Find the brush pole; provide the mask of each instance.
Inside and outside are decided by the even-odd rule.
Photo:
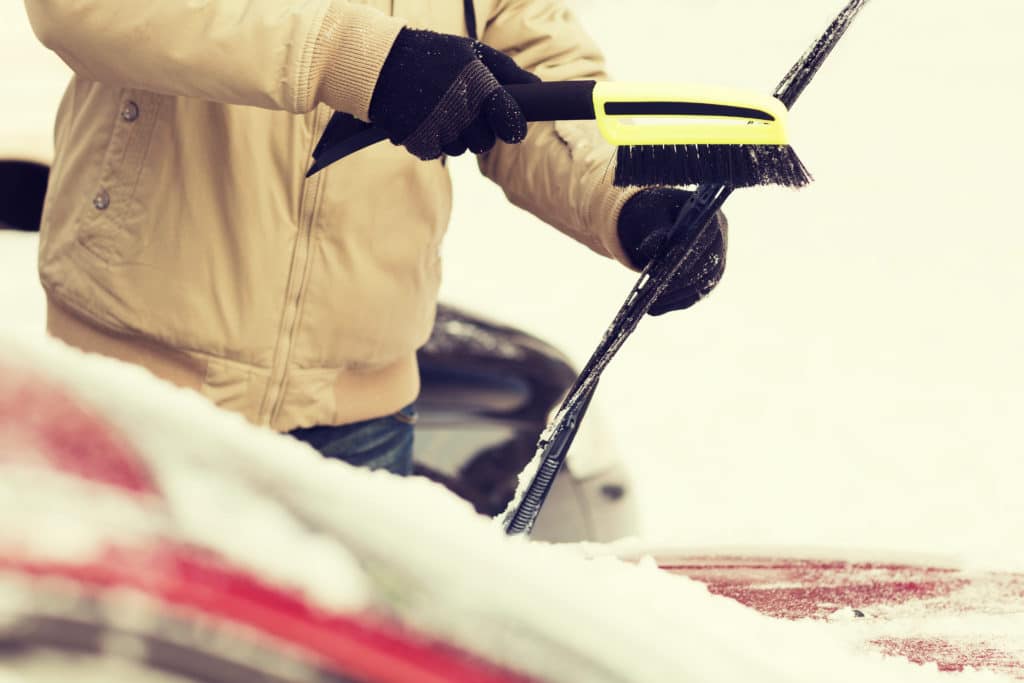
[[[503,86],[518,103],[527,121],[531,122],[577,120],[591,120],[595,118],[593,93],[596,81],[561,81],[559,82],[542,82],[531,84],[515,84]]]

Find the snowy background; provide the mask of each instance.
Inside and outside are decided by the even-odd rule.
[[[818,182],[803,191],[763,189],[736,192],[725,207],[732,227],[727,277],[710,299],[691,310],[644,322],[606,373],[591,418],[602,420],[633,471],[642,500],[646,539],[670,544],[805,544],[962,553],[979,563],[1024,565],[1019,533],[1024,524],[1021,405],[1024,368],[1019,303],[1024,293],[1024,241],[1016,208],[1023,142],[1014,122],[1024,100],[1018,80],[1024,57],[1019,38],[1024,6],[1015,0],[979,0],[971,5],[915,0],[874,0],[793,111],[793,143]],[[633,283],[633,276],[506,204],[499,190],[480,177],[471,158],[453,164],[456,181],[455,214],[446,247],[446,278],[441,298],[522,327],[556,344],[582,365]],[[616,79],[714,82],[770,90],[840,6],[841,2],[725,0],[648,1],[580,0],[576,10],[605,49]],[[16,56],[35,46],[17,1],[0,6],[0,86],[7,116],[37,131],[42,113],[19,102],[57,103],[51,75],[62,67],[54,57],[27,74]],[[0,235],[0,306],[7,326],[41,326],[41,295],[35,282],[33,236]],[[12,144],[33,147],[19,129]]]

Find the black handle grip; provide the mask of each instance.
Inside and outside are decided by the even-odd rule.
[[[531,84],[517,84],[504,86],[518,103],[528,122],[595,119],[593,100],[594,81],[562,81],[560,82],[542,82]]]
[[[589,120],[595,118],[593,99],[594,81],[565,81],[561,82],[545,82],[504,86],[518,103],[528,121]],[[388,134],[371,123],[363,122],[348,114],[335,112],[313,152],[314,162],[306,175],[311,176],[328,165],[366,147],[386,139]]]

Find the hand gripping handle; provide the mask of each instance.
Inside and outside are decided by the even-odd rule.
[[[595,81],[565,81],[503,86],[519,104],[528,121],[584,120],[594,119],[593,92]],[[314,162],[306,175],[311,176],[329,165],[366,147],[387,139],[388,135],[383,130],[371,123],[365,122],[343,112],[337,112],[332,116],[313,153]]]

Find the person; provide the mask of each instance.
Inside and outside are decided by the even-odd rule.
[[[34,32],[75,71],[56,116],[54,160],[41,228],[39,272],[47,297],[47,331],[72,346],[132,362],[253,422],[304,439],[327,456],[408,474],[419,379],[415,351],[430,336],[440,275],[439,248],[450,214],[451,188],[443,157],[468,151],[479,155],[480,170],[504,189],[508,199],[600,254],[639,269],[655,253],[687,193],[677,188],[613,188],[607,166],[611,153],[590,122],[530,123],[502,85],[542,80],[607,79],[602,54],[561,0],[369,0],[215,0],[123,4],[109,0],[24,0]],[[335,110],[376,123],[396,144],[374,145],[307,179],[305,175],[317,139]],[[721,220],[697,267],[677,276],[652,313],[689,307],[715,287],[725,266],[725,222]]]

